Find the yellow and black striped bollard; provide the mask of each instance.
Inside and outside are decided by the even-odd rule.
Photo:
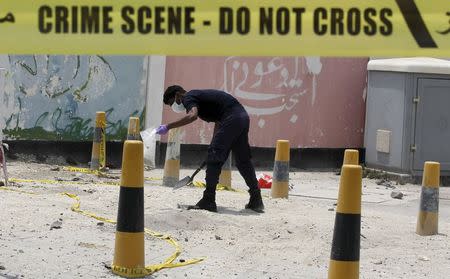
[[[96,117],[92,149],[91,160],[91,164],[90,166],[91,170],[101,170],[105,169],[106,165],[106,139],[105,135],[106,125],[106,116],[105,112],[96,112]]]
[[[219,185],[225,186],[225,188],[231,188],[231,178],[232,158],[232,154],[230,153],[222,168],[221,173],[219,177]]]
[[[145,268],[144,235],[144,175],[143,152],[143,144],[141,141],[127,140],[124,145],[122,161],[121,188],[120,189],[116,232],[115,239],[115,249],[112,270],[115,274],[126,277],[144,277],[147,273]]]
[[[288,198],[289,186],[289,172],[290,150],[290,144],[288,140],[278,140],[277,142],[272,182],[271,193],[271,198]]]
[[[127,140],[141,140],[140,135],[140,121],[138,117],[131,117],[130,116],[129,121],[127,136]]]
[[[435,235],[438,234],[438,220],[439,198],[440,170],[440,163],[428,161],[424,165],[424,171],[423,175],[422,184],[420,204],[420,210],[418,215],[416,231],[417,234],[423,236]]]
[[[359,151],[354,149],[346,149],[344,154],[343,165],[359,165]]]
[[[169,130],[169,132],[166,153],[164,168],[163,185],[166,186],[172,187],[179,181],[180,169],[180,135],[181,129],[177,128]]]
[[[361,206],[362,167],[358,165],[343,165],[341,175],[338,198],[338,206],[337,206],[332,244],[330,261],[328,279],[355,279],[359,278],[360,242]]]

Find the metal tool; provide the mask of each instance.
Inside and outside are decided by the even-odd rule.
[[[199,168],[195,170],[195,171],[191,176],[187,176],[180,180],[174,185],[173,189],[175,190],[180,188],[186,186],[190,185],[193,181],[193,179],[198,172],[206,165],[206,161],[204,161]]]

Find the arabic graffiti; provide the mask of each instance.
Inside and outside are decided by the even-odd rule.
[[[0,23],[4,23],[8,22],[13,23],[15,22],[15,18],[13,14],[12,13],[8,13],[5,17],[1,18],[0,16]]]
[[[300,101],[307,93],[311,93],[311,105],[314,105],[316,97],[316,75],[320,74],[322,69],[322,65],[318,57],[304,57],[283,58],[279,57],[267,58],[257,58],[227,57],[224,63],[224,75],[222,89],[238,98],[242,102],[248,113],[259,117],[275,115],[285,111],[290,111],[294,109]],[[298,115],[292,113],[290,120],[293,124],[297,121]],[[258,123],[259,128],[263,128],[265,124],[265,120],[261,118]],[[306,77],[312,74],[312,81],[304,82],[311,79]]]
[[[447,23],[449,23],[449,27],[445,30],[441,31],[436,31],[439,33],[443,35],[446,35],[450,33],[450,18],[449,18],[449,22]],[[447,16],[450,17],[450,12],[449,10],[446,14]]]

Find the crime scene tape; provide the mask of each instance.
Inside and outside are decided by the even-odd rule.
[[[16,189],[14,189],[9,186],[1,186],[0,189],[1,190],[15,192],[26,194],[35,195],[35,193],[31,192],[24,191]]]
[[[332,56],[425,56],[450,57],[450,8],[447,0],[336,0],[332,1],[322,0],[309,1],[281,0],[277,1],[269,0],[156,0],[152,1],[140,0],[81,0],[75,1],[47,0],[18,0],[12,1],[0,0],[0,52],[12,54],[120,54],[137,55],[160,54],[164,55],[209,56],[241,55],[252,56],[300,56],[309,55]]]
[[[83,173],[92,174],[105,177],[108,177],[107,173],[96,170],[91,170],[87,168],[71,167],[63,167],[62,169],[66,171],[73,172]],[[162,180],[162,178],[154,177],[145,177],[144,179],[147,181],[153,181]]]
[[[81,185],[93,184],[97,185],[116,186],[120,186],[120,182],[110,182],[104,181],[90,182],[75,181],[59,180],[39,179],[23,179],[11,178],[10,180],[11,182],[24,183],[34,183],[49,184],[53,185],[58,184]]]
[[[227,191],[243,193],[247,193],[246,191],[238,189],[233,188],[230,186],[219,184],[217,184],[216,190],[221,191]],[[192,185],[199,188],[206,188],[206,183],[198,181],[193,181]]]
[[[141,275],[147,276],[152,274],[162,269],[180,267],[195,264],[200,262],[204,260],[204,258],[186,260],[183,262],[173,263],[178,257],[182,251],[176,240],[171,237],[172,236],[162,234],[151,230],[145,227],[144,233],[155,238],[159,239],[164,240],[170,244],[175,247],[175,252],[160,264],[145,266],[145,273]],[[88,212],[80,209],[80,200],[78,196],[74,194],[65,192],[61,194],[71,198],[75,200],[75,203],[71,206],[71,210],[73,211],[100,221],[110,223],[115,225],[117,221],[106,218],[98,216],[93,213]],[[127,268],[120,267],[122,270]],[[128,272],[131,274],[133,272]]]
[[[62,169],[66,171],[73,172],[85,173],[89,174],[100,175],[102,174],[102,172],[98,170],[91,170],[87,168],[71,167],[63,167]]]

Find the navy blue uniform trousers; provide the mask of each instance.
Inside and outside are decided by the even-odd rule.
[[[250,191],[258,189],[258,184],[255,172],[254,167],[251,161],[251,153],[248,139],[249,125],[249,116],[243,107],[239,104],[228,109],[224,114],[220,122],[220,126],[213,138],[208,149],[206,177],[206,187],[205,194],[214,195],[221,171],[223,165],[231,150],[238,170],[244,179]]]

